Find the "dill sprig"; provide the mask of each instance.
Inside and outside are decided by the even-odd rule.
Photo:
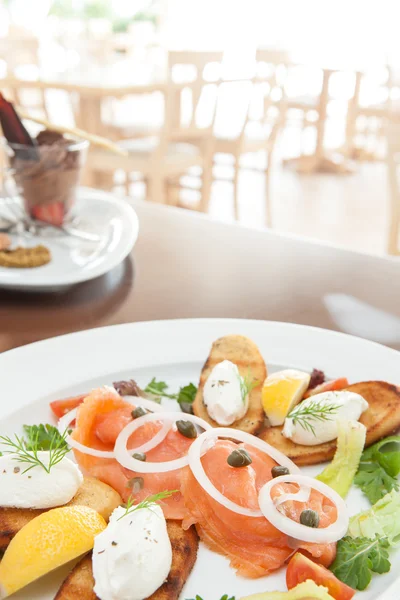
[[[311,421],[327,421],[332,420],[332,416],[341,408],[341,404],[325,404],[319,400],[313,400],[307,404],[303,403],[298,404],[286,417],[293,420],[293,424],[298,423],[304,430],[311,432],[314,436],[316,435],[314,426]]]
[[[244,404],[246,398],[248,394],[250,394],[253,389],[258,386],[260,382],[258,380],[254,380],[251,373],[251,369],[248,367],[248,373],[244,376],[238,375],[239,379],[241,395]]]
[[[49,459],[47,465],[40,459],[38,454],[41,450],[40,443],[40,433],[38,428],[30,440],[29,446],[24,438],[20,437],[16,434],[14,440],[7,436],[0,436],[0,443],[8,449],[3,449],[3,453],[16,454],[12,457],[16,462],[25,463],[31,465],[25,469],[22,474],[24,474],[35,467],[41,467],[49,474],[51,469],[63,459],[69,451],[69,447],[66,443],[67,430],[61,436],[56,429],[51,438],[48,450],[47,449]]]
[[[118,521],[127,516],[140,509],[149,508],[154,504],[171,496],[179,490],[173,490],[171,491],[165,491],[157,493],[158,494],[151,495],[146,498],[141,502],[137,504],[134,504],[134,497],[131,495],[124,506],[126,510],[125,509],[125,513],[118,518]]]

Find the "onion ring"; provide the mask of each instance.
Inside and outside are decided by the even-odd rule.
[[[276,507],[282,504],[287,501],[291,500],[301,502],[308,502],[310,497],[311,491],[309,487],[304,486],[300,486],[300,489],[295,493],[282,493],[279,497],[274,499],[274,503]]]
[[[262,517],[264,513],[260,510],[253,510],[239,505],[225,497],[212,483],[205,472],[201,460],[203,444],[210,439],[221,437],[233,439],[246,443],[266,453],[280,465],[288,467],[291,472],[300,473],[300,470],[292,461],[279,451],[265,442],[248,433],[239,430],[228,428],[216,428],[207,431],[198,437],[189,449],[189,465],[194,476],[203,489],[215,500],[223,506],[239,514],[252,517]]]
[[[202,419],[196,416],[184,413],[176,412],[164,412],[144,415],[127,424],[118,436],[114,447],[115,457],[122,466],[130,470],[140,473],[152,473],[167,472],[179,469],[188,465],[189,459],[188,455],[173,460],[161,462],[150,462],[137,460],[129,453],[133,450],[127,450],[127,443],[130,436],[134,431],[146,423],[157,421],[167,421],[169,428],[178,420],[186,420],[198,425],[206,430],[211,429],[211,425]]]
[[[262,487],[259,493],[259,504],[263,514],[268,521],[281,532],[291,537],[305,542],[318,543],[328,543],[335,542],[342,538],[346,533],[349,525],[349,519],[345,502],[334,490],[325,484],[311,477],[299,474],[293,475],[284,475],[271,480]],[[337,520],[325,528],[312,528],[297,522],[291,519],[279,511],[271,496],[272,487],[280,483],[296,483],[318,491],[334,503],[337,511]]]
[[[133,451],[137,453],[142,452],[140,453],[145,453],[153,449],[159,445],[166,437],[171,428],[172,424],[171,422],[165,422],[160,430],[156,433],[154,437],[140,446],[128,449],[129,451]]]
[[[115,458],[115,454],[114,451],[105,451],[94,449],[80,443],[75,440],[67,433],[65,440],[68,445],[72,448],[86,454],[100,458]],[[59,419],[57,427],[60,434],[64,435],[72,421],[75,420],[79,406],[74,409]]]

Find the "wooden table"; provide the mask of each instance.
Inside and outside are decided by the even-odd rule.
[[[231,317],[265,319],[306,324],[338,330],[362,336],[400,349],[400,260],[364,255],[267,231],[219,223],[188,211],[141,202],[134,202],[140,221],[139,240],[130,258],[112,272],[96,280],[82,284],[63,293],[44,295],[0,291],[0,351],[65,333],[101,326],[136,321],[188,317]],[[321,348],[321,352],[329,352],[329,348]]]
[[[73,69],[60,73],[38,71],[37,77],[30,77],[25,74],[19,74],[0,78],[0,89],[17,89],[62,90],[68,93],[76,94],[78,105],[75,117],[77,126],[92,133],[102,134],[102,101],[106,98],[122,98],[128,95],[143,94],[149,94],[158,91],[165,92],[168,84],[167,73],[157,72],[148,67],[139,70],[134,68],[127,60],[123,59],[112,65],[98,66],[94,65],[90,68]]]

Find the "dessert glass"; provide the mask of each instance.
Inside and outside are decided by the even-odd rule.
[[[5,159],[4,180],[5,193],[9,198],[20,200],[27,221],[36,220],[56,226],[61,226],[73,218],[73,210],[75,203],[79,184],[86,157],[89,144],[86,140],[75,140],[64,138],[55,143],[43,144],[35,146],[27,146],[16,144],[11,144],[3,140],[3,155]]]

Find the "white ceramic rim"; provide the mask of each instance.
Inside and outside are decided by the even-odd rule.
[[[345,354],[351,362],[352,379],[386,379],[400,386],[400,353],[377,343],[338,332],[298,324],[253,320],[200,318],[139,322],[86,330],[45,340],[7,351],[0,355],[0,393],[6,397],[12,393],[14,400],[13,406],[0,404],[0,418],[40,398],[71,386],[71,372],[74,384],[101,377],[107,381],[107,374],[132,370],[132,364],[138,369],[152,365],[165,365],[195,362],[203,362],[209,351],[212,341],[221,336],[236,333],[248,336],[257,344],[267,343],[273,350],[273,363],[309,370],[314,364],[333,377],[343,375],[338,369],[338,355],[343,362]],[[45,365],[46,377],[38,377],[39,365]],[[365,363],[376,365],[376,369],[365,374]],[[24,378],[21,377],[21,365],[24,365]]]
[[[97,278],[110,271],[121,263],[131,252],[137,240],[139,232],[139,221],[136,213],[133,207],[129,204],[128,199],[122,199],[105,192],[82,188],[79,191],[79,198],[84,202],[86,198],[91,200],[95,199],[100,202],[111,204],[120,210],[124,228],[124,235],[113,252],[95,268],[89,271],[82,269],[82,271],[75,270],[71,275],[63,275],[60,268],[60,275],[50,279],[48,275],[43,277],[39,269],[36,273],[38,277],[31,281],[24,280],[22,270],[20,280],[13,279],[7,280],[6,274],[0,278],[0,289],[16,289],[21,288],[25,290],[43,290],[70,286]]]
[[[352,381],[371,379],[385,379],[395,384],[400,384],[400,352],[367,340],[332,331],[296,324],[251,320],[229,319],[185,319],[177,320],[131,323],[73,333],[8,351],[0,355],[0,398],[13,398],[13,402],[0,402],[0,421],[6,420],[15,411],[47,396],[55,396],[58,392],[95,378],[103,378],[106,382],[114,372],[132,371],[132,365],[138,368],[197,362],[203,362],[212,342],[219,336],[235,333],[246,335],[260,345],[266,362],[309,370],[313,364],[333,376],[345,375],[343,365],[348,363]],[[379,600],[397,600],[399,580],[390,583],[389,587],[383,575],[379,580]],[[266,347],[271,354],[270,358],[265,352]],[[24,374],[21,378],[21,364]]]

